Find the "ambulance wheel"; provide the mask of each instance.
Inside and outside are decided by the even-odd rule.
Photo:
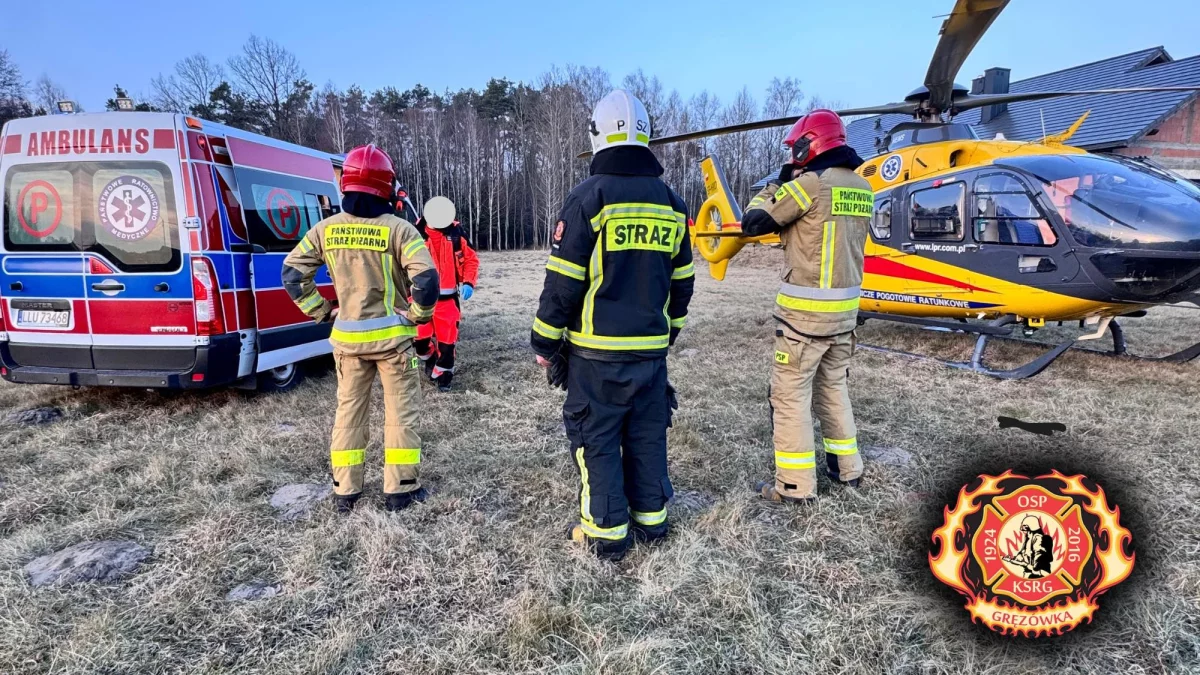
[[[303,380],[303,371],[298,363],[288,364],[260,373],[258,384],[259,391],[270,393],[286,392],[296,388]]]

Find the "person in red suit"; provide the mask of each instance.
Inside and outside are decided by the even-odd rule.
[[[455,370],[455,354],[461,316],[461,302],[469,300],[473,296],[479,273],[479,260],[459,222],[455,221],[440,229],[420,218],[415,226],[425,238],[426,245],[438,271],[441,284],[439,300],[435,308],[433,321],[418,327],[418,335],[414,345],[429,377],[436,382],[440,391],[449,391]]]

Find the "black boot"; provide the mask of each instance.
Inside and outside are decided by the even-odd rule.
[[[451,385],[453,377],[453,373],[448,371],[440,374],[436,379],[436,381],[439,391],[444,392],[449,392],[451,389]]]
[[[427,491],[423,487],[416,490],[408,492],[387,495],[385,505],[388,512],[397,512],[405,509],[415,502],[420,503],[425,501],[428,495]]]
[[[631,526],[632,534],[635,541],[639,543],[653,545],[663,541],[668,535],[670,530],[669,523],[665,522],[661,524],[653,526],[644,525],[634,522]]]
[[[568,538],[572,541],[585,546],[601,559],[617,562],[623,558],[631,546],[631,539],[627,537],[616,541],[596,538],[588,536],[580,525],[575,525],[568,529]]]
[[[338,514],[348,514],[353,511],[356,503],[361,496],[361,492],[350,495],[334,495],[334,503],[335,509]]]

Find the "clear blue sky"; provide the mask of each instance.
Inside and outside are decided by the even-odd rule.
[[[137,94],[150,94],[150,78],[197,51],[223,63],[252,32],[276,40],[295,53],[315,85],[356,83],[369,90],[390,84],[403,89],[419,82],[435,90],[481,87],[491,76],[531,81],[552,64],[599,66],[609,71],[616,85],[625,74],[640,67],[686,97],[706,88],[727,100],[746,84],[759,100],[772,76],[801,78],[805,91],[852,107],[898,100],[922,82],[942,19],[953,0],[860,0],[753,2],[718,0],[495,1],[275,0],[193,0],[186,2],[51,0],[4,0],[0,49],[7,49],[30,82],[46,72],[89,110],[99,110],[116,82]],[[1187,0],[1014,0],[981,42],[957,79],[965,84],[989,66],[1011,67],[1014,80],[1151,46],[1164,45],[1176,59],[1200,54],[1200,2]]]

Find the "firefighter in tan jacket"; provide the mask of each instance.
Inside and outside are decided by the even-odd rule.
[[[420,385],[418,360],[412,345],[419,324],[430,321],[440,287],[436,270],[419,233],[411,224],[394,215],[393,197],[394,171],[389,157],[372,145],[353,149],[346,157],[342,173],[343,211],[316,224],[285,260],[282,275],[285,288],[300,310],[318,322],[333,321],[331,338],[338,376],[338,404],[331,442],[331,461],[335,488],[334,497],[338,512],[350,512],[362,492],[365,454],[369,441],[370,393],[378,371],[385,397],[384,490],[388,511],[398,511],[426,497],[417,477],[421,458],[421,440],[416,431]],[[319,293],[313,278],[321,265],[328,265],[338,299],[337,307]]]
[[[779,176],[751,201],[742,223],[742,230],[751,237],[778,232],[786,252],[786,265],[777,299],[775,353],[770,392],[774,438],[775,480],[756,487],[763,497],[775,501],[807,502],[816,498],[816,446],[813,433],[812,409],[820,421],[828,473],[833,480],[857,488],[863,470],[848,390],[849,365],[853,351],[866,241],[875,198],[867,181],[854,172],[863,161],[846,142],[845,127],[836,113],[819,109],[798,120],[784,142],[791,148],[792,161],[784,166]]]

